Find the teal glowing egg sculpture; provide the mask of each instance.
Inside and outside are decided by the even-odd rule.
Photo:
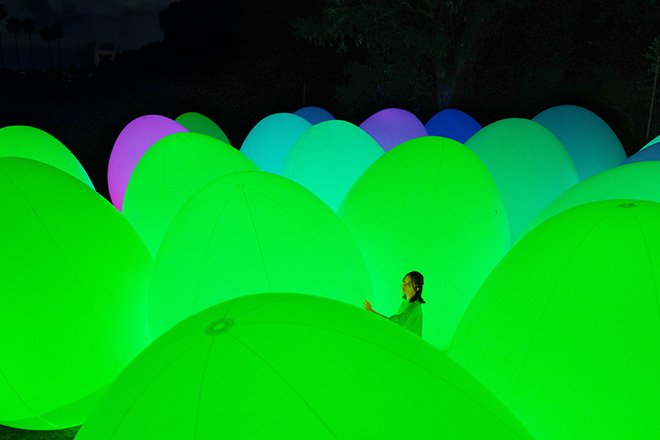
[[[124,194],[133,170],[144,153],[156,142],[166,136],[175,133],[188,131],[184,126],[168,118],[157,115],[146,115],[138,118],[130,122],[122,131],[115,142],[110,157],[108,167],[108,189],[113,204],[118,210],[122,210]]]
[[[463,313],[482,281],[510,247],[508,223],[502,200],[494,181],[477,156],[460,143],[443,137],[423,137],[406,142],[384,154],[363,173],[347,194],[337,212],[357,240],[370,271],[377,303],[374,309],[387,316],[394,314],[401,300],[401,278],[413,269],[421,272],[425,279],[423,294],[425,298],[422,337],[441,349],[446,348]]]
[[[106,386],[113,381],[121,369],[150,342],[146,306],[152,259],[135,231],[117,210],[100,195],[76,178],[49,165],[23,158],[0,158],[0,204],[9,215],[0,215],[0,268],[0,286],[0,344],[2,348],[0,367],[0,424],[22,429],[49,430],[80,425]]]
[[[45,163],[68,173],[77,178],[94,190],[93,184],[81,164],[71,152],[58,140],[53,136],[44,131],[37,128],[26,126],[7,126],[0,129],[0,157],[20,157]]]
[[[520,239],[540,224],[555,215],[572,207],[601,200],[622,199],[635,199],[655,201],[660,203],[660,162],[651,161],[649,162],[642,162],[619,166],[600,173],[580,182],[567,190],[556,198],[540,211],[521,234]]]
[[[656,142],[647,146],[643,149],[637,152],[622,162],[621,165],[645,161],[660,161],[660,142]]]
[[[561,193],[578,182],[577,171],[570,156],[559,140],[548,130],[540,124],[526,119],[511,118],[498,121],[485,127],[470,138],[465,145],[475,152],[488,169],[497,184],[507,211],[511,233],[511,241],[515,242],[519,234],[543,207]]]
[[[601,118],[594,113],[582,107],[570,105],[561,105],[546,110],[535,116],[532,120],[542,125],[552,132],[562,143],[572,158],[577,170],[579,179],[583,180],[596,174],[614,167],[627,158],[622,145],[615,133]]]
[[[660,143],[660,135],[650,141],[639,150],[639,151],[643,150],[648,147],[657,143]]]
[[[280,174],[302,185],[311,191],[324,201],[331,209],[336,210],[347,191],[364,170],[383,154],[382,150],[372,138],[356,126],[346,121],[334,120],[321,123],[314,126],[301,135],[292,147],[284,162]]]
[[[313,125],[300,117],[289,113],[276,113],[261,120],[250,132],[243,143],[240,150],[244,155],[250,159],[263,171],[279,174],[285,159],[291,148],[298,138]]]
[[[434,115],[425,125],[429,136],[439,136],[449,138],[464,143],[473,135],[481,129],[482,127],[476,120],[467,114],[459,110],[453,109],[445,109]]]
[[[448,353],[501,399],[538,440],[563,439],[615,439],[658,438],[660,434],[660,401],[657,397],[660,392],[660,316],[658,312],[660,265],[660,204],[648,201],[608,200],[578,206],[558,214],[536,228],[514,246],[487,278],[462,319]]]
[[[318,107],[312,106],[306,106],[294,112],[293,114],[301,117],[309,122],[310,124],[315,125],[319,123],[335,119],[331,113],[324,109]]]
[[[353,237],[335,213],[305,188],[281,176],[257,171],[246,171],[226,175],[205,186],[185,204],[171,223],[157,254],[149,299],[150,324],[156,336],[179,321],[207,307],[234,297],[253,293],[285,291],[315,294],[347,302],[361,307],[364,300],[369,300],[373,297],[370,277],[361,253]]]
[[[488,390],[443,353],[401,327],[364,310],[336,301],[310,295],[283,293],[268,293],[239,297],[208,308],[183,321],[158,338],[126,368],[105,394],[77,435],[75,440],[174,439],[328,439],[357,440],[379,438],[533,440],[528,431]],[[407,423],[400,419],[413,416],[415,422]]]
[[[214,122],[209,118],[199,113],[193,112],[188,112],[182,114],[175,119],[176,122],[182,125],[191,132],[204,134],[212,137],[231,145],[229,140],[223,130]]]
[[[127,188],[122,212],[139,234],[154,258],[167,229],[173,218],[186,201],[204,186],[219,177],[236,171],[259,170],[257,166],[231,146],[215,138],[197,133],[183,132],[170,135],[156,142],[141,158],[134,170]]]
[[[405,110],[394,108],[390,108],[379,111],[365,120],[359,127],[369,134],[382,148],[384,151],[388,151],[398,145],[409,140],[420,137],[429,136],[425,127],[414,114]]]

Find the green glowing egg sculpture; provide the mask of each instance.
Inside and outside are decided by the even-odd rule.
[[[354,239],[336,214],[309,191],[288,179],[274,174],[256,171],[245,171],[224,176],[207,185],[188,201],[173,220],[158,251],[149,298],[149,316],[154,335],[159,334],[181,320],[209,306],[240,295],[273,291],[308,292],[362,306],[363,300],[373,298],[371,281],[362,255]]]
[[[191,132],[204,134],[215,138],[228,144],[230,144],[230,142],[226,135],[223,131],[217,124],[207,117],[199,113],[193,112],[187,112],[177,117],[175,121],[183,126]]]
[[[622,145],[615,133],[598,115],[582,107],[570,105],[562,105],[550,108],[538,114],[532,120],[542,125],[552,132],[562,143],[570,155],[576,167],[579,179],[582,180],[618,165],[627,158]]]
[[[502,201],[494,181],[476,155],[457,141],[439,137],[424,137],[408,141],[385,153],[364,172],[349,191],[337,212],[354,235],[362,251],[371,275],[378,312],[388,316],[394,314],[401,300],[401,278],[412,269],[424,274],[423,337],[440,348],[446,348],[463,313],[484,278],[510,247],[508,224]]]
[[[0,158],[0,206],[7,215],[0,216],[0,287],[0,344],[2,351],[0,366],[0,424],[23,429],[59,429],[81,424],[100,394],[125,365],[149,343],[146,304],[152,259],[135,231],[116,209],[92,189],[66,173],[43,163],[21,158]]]
[[[629,164],[607,170],[578,183],[561,194],[540,211],[521,234],[519,240],[537,226],[553,216],[572,207],[601,200],[620,199],[635,199],[655,201],[660,203],[660,161],[650,161]]]
[[[360,128],[348,122],[339,120],[332,120],[315,125],[300,136],[291,149],[282,167],[281,174],[301,184],[314,193],[334,210],[336,210],[347,191],[364,170],[383,154],[383,150],[376,141]]]
[[[449,354],[496,394],[527,427],[537,440],[574,439],[647,439],[660,437],[660,374],[660,317],[658,310],[660,267],[660,204],[648,201],[608,200],[577,206],[552,217],[532,231],[511,249],[483,284],[458,327]]]
[[[510,118],[493,123],[474,134],[465,144],[469,148],[483,161],[493,177],[500,191],[509,219],[511,234],[511,241],[514,242],[525,227],[543,207],[566,189],[578,182],[577,171],[570,156],[560,141],[548,130],[540,124],[526,119]]]
[[[77,435],[76,440],[181,439],[213,440],[218,439],[374,439],[383,438],[494,440],[532,439],[528,431],[488,390],[443,353],[399,326],[364,310],[336,301],[316,296],[286,293],[267,293],[240,297],[211,307],[183,321],[156,340],[129,365],[108,390]]]
[[[94,190],[93,184],[81,164],[69,150],[58,139],[44,131],[37,128],[26,126],[8,126],[0,129],[0,157],[20,157],[45,163],[68,173],[77,178]]]
[[[219,177],[237,171],[250,170],[259,171],[258,167],[247,158],[231,146],[215,138],[198,133],[182,132],[167,136],[154,144],[142,157],[136,166],[130,179],[124,198],[123,213],[140,235],[153,256],[157,253],[160,243],[171,221],[185,202],[204,186]]]
[[[240,151],[264,171],[272,173],[279,174],[289,151],[296,141],[312,124],[301,117],[290,113],[277,113],[262,119],[249,133],[242,145]]]

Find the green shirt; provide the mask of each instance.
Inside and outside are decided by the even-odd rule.
[[[406,299],[404,299],[398,309],[396,314],[388,318],[392,321],[411,331],[421,337],[422,337],[422,303],[419,301],[411,302]]]

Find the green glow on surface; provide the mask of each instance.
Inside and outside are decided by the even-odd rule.
[[[383,150],[374,139],[361,129],[353,124],[339,120],[333,120],[320,123],[307,130],[300,136],[291,149],[285,160],[280,173],[304,186],[315,194],[334,210],[338,207],[347,191],[364,170],[383,154]]]
[[[156,340],[127,367],[103,397],[77,435],[76,440],[175,439],[384,439],[532,439],[528,432],[488,390],[443,353],[403,328],[378,316],[347,304],[316,296],[284,293],[268,293],[240,297],[211,307],[180,323]]]
[[[446,348],[465,309],[483,280],[492,268],[510,247],[508,224],[502,201],[494,181],[477,156],[459,142],[440,137],[424,137],[408,141],[388,151],[369,167],[354,184],[339,207],[338,214],[354,235],[362,251],[371,275],[377,304],[374,309],[387,316],[394,314],[401,300],[401,277],[412,270],[417,270],[425,276],[423,296],[427,302],[424,306],[423,337],[440,348]]]
[[[186,201],[204,186],[219,177],[238,171],[250,170],[259,171],[258,167],[246,157],[231,146],[212,137],[197,133],[185,132],[169,135],[157,142],[145,152],[133,171],[126,190],[122,212],[138,232],[154,258],[162,239],[173,218]]]
[[[559,140],[548,130],[540,124],[526,119],[511,118],[492,123],[476,133],[465,143],[484,163],[493,177],[500,191],[509,219],[511,234],[511,241],[515,242],[518,236],[538,212],[548,203],[565,190],[578,182],[577,171],[569,154]]]
[[[624,165],[605,171],[578,183],[561,194],[540,211],[520,235],[519,240],[537,226],[553,216],[572,207],[601,200],[622,199],[636,199],[660,202],[660,161],[648,161]]]
[[[263,171],[279,174],[289,151],[296,141],[312,124],[301,117],[290,113],[277,113],[268,116],[254,126],[244,141],[240,149],[243,154],[254,162]]]
[[[284,291],[311,293],[347,302],[361,307],[364,300],[370,300],[373,296],[370,277],[361,253],[353,237],[334,212],[308,190],[284,177],[259,171],[247,171],[227,175],[207,185],[188,201],[173,220],[163,240],[156,259],[149,299],[149,316],[154,335],[160,334],[179,321],[207,307],[237,296],[254,293]]]
[[[94,190],[94,186],[83,167],[73,154],[55,137],[44,131],[33,127],[15,125],[17,126],[7,126],[0,129],[0,157],[20,157],[45,163],[61,170],[77,178]]]
[[[576,167],[579,179],[583,180],[603,171],[613,168],[626,159],[625,151],[620,141],[612,129],[596,114],[582,107],[571,105],[562,105],[550,108],[538,114],[532,120],[542,125],[552,132],[562,143],[571,157]]]
[[[498,396],[505,403],[538,440],[575,439],[650,439],[660,437],[660,374],[660,322],[658,310],[658,281],[660,273],[660,204],[648,201],[610,200],[581,205],[558,214],[536,228],[514,246],[493,271],[475,297],[459,326],[448,353]]]
[[[174,121],[184,126],[188,131],[207,135],[231,145],[229,140],[221,128],[209,118],[199,113],[193,112],[187,112],[177,117]]]
[[[0,158],[0,205],[9,215],[0,216],[1,241],[0,270],[0,344],[2,348],[0,367],[0,423],[14,428],[43,430],[76,426],[83,422],[99,391],[109,384],[126,364],[149,343],[146,309],[146,298],[152,262],[148,252],[131,226],[114,207],[93,190],[68,174],[40,162],[19,158]]]

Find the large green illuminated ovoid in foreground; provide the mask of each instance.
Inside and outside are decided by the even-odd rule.
[[[511,249],[486,280],[463,317],[448,353],[502,400],[538,440],[643,439],[660,438],[660,317],[658,302],[660,269],[660,204],[648,201],[624,200],[608,200],[577,206],[554,216],[533,230]]]
[[[233,172],[247,170],[259,171],[258,167],[242,154],[228,144],[210,136],[189,132],[182,132],[169,135],[158,141],[147,150],[137,164],[131,176],[125,193],[122,212],[139,233],[154,258],[163,237],[173,218],[186,201],[204,186],[219,177]]]
[[[364,300],[373,300],[372,285],[366,265],[354,238],[334,212],[308,190],[288,179],[274,174],[257,171],[246,171],[226,175],[205,186],[185,204],[170,225],[157,254],[149,298],[149,317],[155,337],[179,321],[207,307],[238,296],[254,293],[285,291],[316,294],[361,306]]]
[[[55,137],[40,129],[28,126],[8,126],[0,129],[0,157],[21,157],[45,163],[68,173],[77,178],[91,188],[95,188],[83,167],[73,154]]]
[[[239,297],[211,307],[183,321],[156,340],[127,367],[109,389],[77,435],[76,440],[249,439],[374,439],[379,438],[507,440],[532,438],[526,430],[488,390],[444,354],[410,332],[387,320],[348,304],[316,296],[285,293],[268,293]]]
[[[152,261],[146,248],[131,226],[113,206],[81,181],[64,172],[43,163],[23,158],[0,158],[0,205],[7,215],[0,216],[0,284],[1,288],[0,303],[0,424],[25,429],[48,429],[65,428],[81,424],[99,394],[116,376],[123,367],[149,343],[146,309],[146,298]]]
[[[405,142],[390,150],[373,163],[356,181],[339,207],[338,214],[355,237],[362,251],[372,278],[377,311],[388,316],[394,314],[401,301],[401,279],[408,271],[417,270],[424,274],[423,337],[440,348],[446,348],[465,309],[488,273],[510,247],[508,223],[502,200],[493,179],[476,155],[459,142],[441,137],[422,137]]]

